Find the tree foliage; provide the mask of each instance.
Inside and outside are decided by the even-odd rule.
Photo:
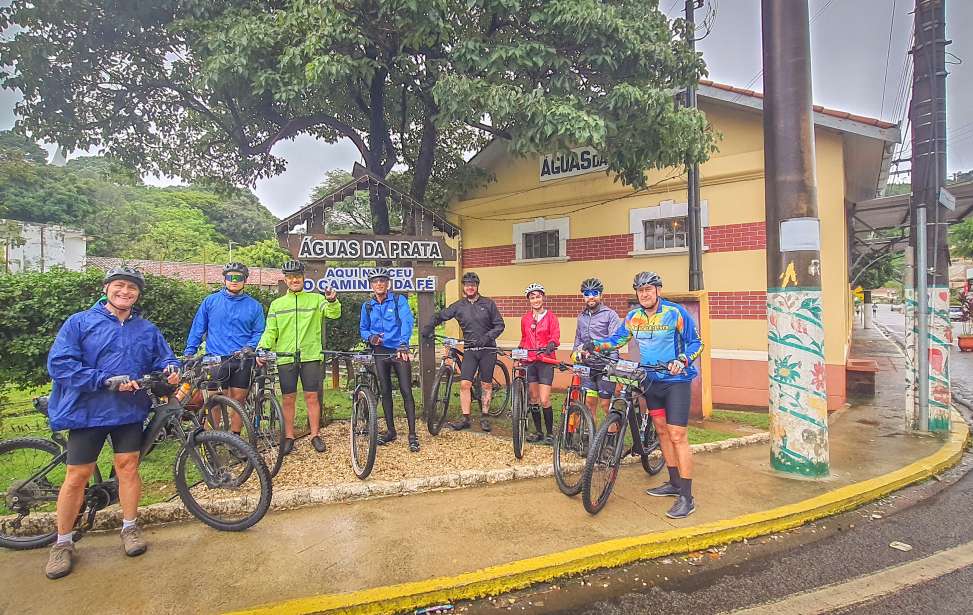
[[[284,262],[290,259],[291,255],[280,247],[276,239],[266,239],[240,248],[234,249],[232,253],[232,260],[241,262],[251,267],[262,267],[277,268]]]
[[[150,3],[119,3],[114,0],[91,0],[79,3],[17,0],[0,12],[0,27],[19,30],[0,46],[0,63],[14,67],[2,83],[24,93],[17,109],[20,129],[71,149],[97,147],[143,172],[245,184],[282,171],[285,162],[273,154],[276,143],[305,134],[330,142],[353,141],[370,172],[384,178],[399,164],[412,196],[422,202],[430,185],[457,186],[473,177],[463,158],[493,138],[503,138],[519,156],[589,144],[608,156],[610,173],[627,185],[643,186],[646,170],[705,161],[715,145],[703,113],[676,105],[675,96],[706,73],[702,57],[685,42],[693,35],[683,20],[668,21],[654,0],[575,0],[569,3],[540,0],[334,0],[255,3],[248,0],[213,2],[162,0]],[[387,232],[387,213],[372,205],[374,231]]]

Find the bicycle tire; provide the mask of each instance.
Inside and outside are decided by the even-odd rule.
[[[238,436],[259,452],[258,440],[251,414],[244,406],[235,400],[225,395],[212,395],[204,404],[202,411],[204,429],[220,431]],[[233,432],[230,417],[230,411],[237,412],[241,419],[241,433],[237,434]],[[248,480],[250,469],[240,475],[240,485]],[[218,425],[213,422],[214,411],[221,418]]]
[[[594,515],[600,512],[604,507],[611,494],[619,471],[622,451],[624,444],[624,425],[625,417],[617,412],[611,412],[599,429],[592,447],[586,460],[582,476],[582,487],[581,491],[583,506],[588,513]],[[605,481],[596,497],[592,499],[592,482],[599,460],[608,460]],[[617,424],[617,431],[610,434],[609,429],[613,424]],[[606,452],[609,456],[605,457]]]
[[[283,426],[283,412],[279,401],[273,393],[263,392],[257,398],[253,417],[258,443],[257,449],[267,466],[272,478],[278,474],[284,460],[283,447],[286,436]]]
[[[361,386],[355,390],[349,430],[351,452],[352,468],[356,476],[362,480],[366,479],[372,471],[376,457],[378,428],[377,407],[377,400],[368,386]],[[362,442],[355,438],[360,434],[366,436]],[[365,443],[365,450],[361,451],[357,445],[361,443]]]
[[[519,377],[514,379],[511,390],[511,415],[513,448],[515,457],[520,460],[523,456],[524,446],[526,441],[527,425],[527,384],[523,378]]]
[[[188,464],[192,464],[199,469],[195,460],[189,456],[189,441],[183,445],[177,455],[174,464],[174,474],[177,493],[189,512],[203,523],[220,531],[241,531],[247,529],[260,521],[269,509],[272,497],[272,481],[268,469],[257,451],[240,437],[224,431],[200,431],[193,436],[192,443],[201,449],[203,461],[223,462],[222,456],[211,452],[218,446],[226,447],[230,452],[229,457],[246,459],[246,464],[251,475],[255,475],[259,483],[259,494],[254,509],[242,518],[234,521],[223,521],[207,511],[192,492],[192,488],[202,486],[208,488],[205,483],[193,481],[191,485],[187,476]],[[232,479],[225,484],[232,490],[238,489],[243,483],[238,479]],[[209,468],[222,474],[225,467]],[[243,503],[248,503],[256,498],[242,497]],[[225,510],[229,507],[219,507]]]
[[[664,457],[660,454],[657,458],[653,459],[651,455],[654,451],[660,449],[660,444],[658,436],[654,428],[650,426],[648,431],[653,435],[647,443],[643,434],[643,449],[645,452],[641,456],[641,463],[645,472],[653,476],[659,473],[665,465]]]
[[[491,403],[487,410],[488,414],[495,417],[500,416],[510,407],[512,390],[512,386],[510,374],[508,367],[498,359],[493,372]],[[477,397],[482,414],[482,392]]]
[[[567,496],[576,496],[581,490],[583,472],[579,472],[577,479],[573,482],[569,481],[564,468],[566,461],[565,456],[567,452],[572,452],[586,462],[587,453],[591,448],[594,437],[594,421],[590,411],[585,405],[578,402],[571,402],[568,406],[566,412],[562,413],[561,422],[556,433],[553,456],[554,477],[560,491]],[[573,421],[575,430],[569,434],[568,428],[572,423],[571,416],[579,417]]]
[[[32,471],[27,469],[23,475],[22,481],[38,470],[54,461],[62,452],[61,448],[53,441],[34,437],[21,437],[0,442],[0,456],[20,450],[33,449],[41,454],[44,463]],[[8,513],[14,512],[6,510],[7,502],[0,500],[0,506],[5,512],[0,512],[0,546],[15,550],[22,550],[38,548],[49,545],[57,538],[56,524],[52,531],[39,533],[36,535],[24,537],[8,534],[8,523],[15,520],[7,520]],[[12,476],[0,476],[0,486],[4,490],[0,495],[5,498],[10,496],[9,490],[11,485],[16,479]],[[47,480],[48,484],[41,487],[53,489],[55,485]],[[62,460],[60,464],[66,467],[66,460]],[[8,464],[0,464],[0,468],[6,468]],[[45,457],[50,454],[50,461]]]
[[[437,375],[436,382],[430,397],[429,404],[430,408],[427,414],[427,428],[430,434],[434,436],[439,434],[446,419],[451,399],[451,389],[454,373],[452,368],[448,366],[443,366]]]

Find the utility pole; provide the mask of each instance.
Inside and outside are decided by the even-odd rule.
[[[687,217],[689,257],[689,291],[703,290],[704,286],[701,262],[702,252],[702,230],[700,206],[700,195],[699,168],[698,163],[687,161],[688,170],[687,183],[687,197],[688,208]],[[695,9],[703,7],[703,0],[686,0],[685,5],[686,20],[691,26],[689,33],[689,46],[695,53]],[[686,92],[686,107],[695,109],[697,105],[696,89],[694,85],[690,85]]]
[[[950,335],[948,266],[949,258],[946,217],[939,200],[946,176],[946,85],[945,48],[948,43],[945,36],[945,0],[916,0],[914,45],[912,49],[913,77],[910,117],[912,128],[912,152],[911,245],[914,252],[914,288],[906,287],[913,296],[906,303],[908,309],[915,309],[915,316],[906,320],[915,322],[914,346],[908,352],[914,387],[907,391],[907,416],[911,427],[920,432],[949,433],[951,396],[949,370]]]
[[[764,141],[767,280],[769,395],[772,468],[791,475],[816,478],[829,476],[829,438],[825,367],[821,280],[820,235],[816,189],[814,132],[812,111],[808,0],[762,0],[762,49],[764,76]]]

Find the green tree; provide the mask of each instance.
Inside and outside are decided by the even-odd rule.
[[[74,227],[93,213],[95,206],[88,191],[86,182],[61,168],[32,162],[25,158],[14,158],[0,159],[0,216],[30,222],[62,224]]]
[[[68,161],[65,166],[65,170],[77,177],[107,183],[130,186],[141,186],[142,182],[136,171],[119,162],[104,156],[81,156]]]
[[[218,237],[213,226],[200,210],[189,207],[157,209],[153,210],[150,205],[148,214],[160,222],[151,225],[120,255],[127,258],[157,260],[166,260],[196,262],[225,262],[228,256],[228,245],[217,243]]]
[[[382,178],[402,164],[412,197],[423,202],[430,182],[462,181],[468,168],[462,157],[494,137],[504,139],[515,156],[591,144],[608,157],[610,173],[627,185],[644,186],[645,170],[705,161],[715,146],[703,113],[674,104],[674,96],[705,74],[703,58],[686,43],[693,34],[683,19],[667,20],[654,0],[575,0],[569,3],[540,0],[434,0],[427,2],[388,0],[282,0],[271,4],[236,0],[213,3],[189,2],[119,3],[114,0],[92,0],[80,3],[15,0],[0,12],[0,26],[15,33],[0,45],[0,63],[13,67],[1,83],[24,93],[16,108],[19,128],[72,149],[96,146],[143,172],[245,184],[281,172],[285,163],[273,153],[276,143],[304,134],[329,142],[348,139],[357,147],[369,171]],[[374,231],[389,231],[388,211],[378,199],[370,205]]]
[[[253,244],[234,249],[232,253],[232,260],[241,262],[251,267],[264,267],[277,268],[285,261],[292,258],[290,254],[281,248],[276,240],[272,239],[266,239]]]
[[[47,158],[47,152],[33,141],[12,131],[6,130],[0,131],[0,160],[19,159],[38,164],[46,164]]]
[[[961,222],[952,226],[949,230],[949,234],[950,252],[952,256],[967,258],[973,257],[973,219],[968,218]]]

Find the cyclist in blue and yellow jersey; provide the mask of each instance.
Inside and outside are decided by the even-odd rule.
[[[281,353],[288,353],[294,356],[280,356],[277,360],[279,381],[282,397],[285,437],[282,453],[286,455],[293,451],[297,385],[299,377],[303,388],[308,417],[311,444],[318,453],[324,453],[327,447],[320,435],[321,402],[319,394],[323,380],[323,356],[322,333],[325,319],[338,319],[341,314],[341,306],[334,288],[328,288],[323,295],[305,291],[305,265],[299,261],[289,260],[281,266],[287,288],[286,293],[272,302],[268,311],[265,330],[258,343],[258,347]],[[263,365],[263,360],[258,357],[256,362]]]
[[[633,284],[639,304],[628,313],[623,323],[610,338],[588,342],[585,346],[586,351],[606,351],[616,349],[634,339],[639,348],[640,364],[645,365],[660,362],[668,364],[668,373],[648,372],[642,386],[650,413],[659,435],[662,452],[669,472],[670,480],[657,488],[647,490],[647,494],[658,497],[673,496],[679,498],[666,514],[671,518],[684,518],[695,511],[695,502],[691,491],[693,467],[692,456],[687,434],[687,427],[691,402],[691,382],[698,373],[694,363],[701,353],[702,345],[695,322],[683,306],[661,298],[662,278],[654,272],[641,272],[635,276]]]
[[[195,356],[205,335],[206,353],[212,355],[227,356],[244,349],[254,350],[264,330],[265,322],[263,307],[258,301],[245,292],[245,286],[249,273],[248,267],[242,263],[232,262],[223,267],[224,287],[204,298],[193,320],[186,344],[184,355]],[[225,387],[228,396],[242,404],[245,400],[250,387],[253,368],[253,359],[239,358],[230,360],[221,369],[218,375],[221,386]],[[239,435],[242,429],[242,419],[236,412],[232,412],[230,419],[232,431]]]

